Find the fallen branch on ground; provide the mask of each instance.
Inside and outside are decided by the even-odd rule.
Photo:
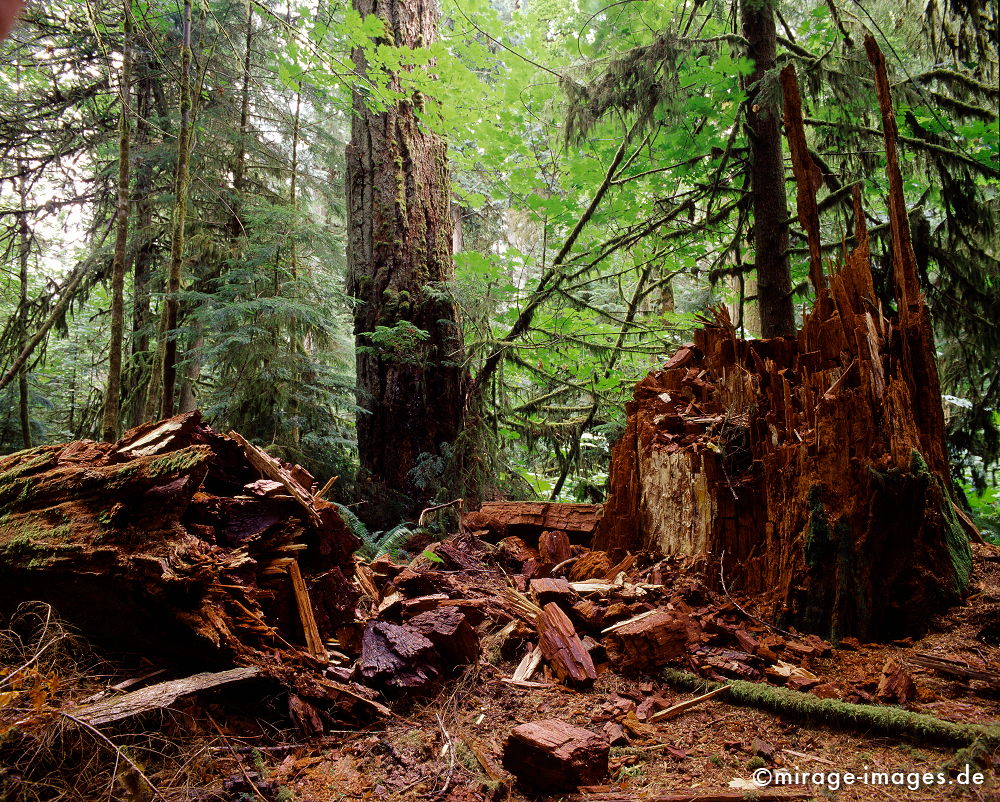
[[[852,729],[862,728],[867,732],[910,738],[919,741],[964,746],[977,741],[992,744],[1000,744],[1000,726],[948,722],[926,714],[912,712],[897,707],[854,704],[832,699],[823,699],[810,694],[742,680],[734,680],[728,683],[713,682],[682,671],[667,668],[663,674],[665,681],[674,687],[692,691],[706,692],[724,687],[730,688],[726,698],[731,703],[755,708],[799,719]]]

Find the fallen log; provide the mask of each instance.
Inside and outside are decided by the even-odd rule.
[[[916,652],[906,656],[903,660],[913,666],[937,671],[944,674],[965,679],[985,682],[994,688],[1000,688],[1000,673],[996,670],[982,670],[956,660],[924,652]]]
[[[485,531],[494,541],[510,536],[516,536],[531,544],[537,542],[544,531],[562,531],[574,542],[589,545],[602,515],[602,505],[549,502],[487,502],[477,511],[470,513],[462,520],[466,528],[475,531]]]
[[[897,707],[850,703],[759,683],[737,680],[721,683],[703,679],[687,672],[665,669],[662,675],[665,681],[675,688],[702,693],[727,686],[729,692],[720,700],[731,704],[750,707],[778,714],[784,718],[855,730],[865,733],[906,738],[915,742],[966,746],[978,741],[987,746],[1000,745],[1000,726],[950,722],[927,714],[913,712]]]
[[[694,788],[689,791],[674,792],[667,794],[644,795],[638,796],[612,791],[589,792],[570,797],[573,802],[744,802],[749,799],[758,802],[795,802],[814,799],[816,795],[812,790],[790,790],[759,788],[751,790],[709,790]]]
[[[168,708],[180,698],[225,685],[250,679],[261,675],[258,667],[240,667],[219,672],[198,674],[160,683],[69,710],[74,718],[93,726],[116,722],[152,711]]]
[[[214,433],[195,412],[131,430],[117,443],[78,442],[37,448],[0,458],[0,612],[9,612],[25,600],[44,600],[94,642],[114,648],[194,662],[202,666],[263,663],[275,649],[325,658],[324,642],[335,637],[338,626],[352,619],[357,592],[349,579],[354,570],[353,553],[358,544],[331,503],[312,498],[308,474],[254,449],[250,460],[244,441]],[[280,476],[282,493],[259,481]]]

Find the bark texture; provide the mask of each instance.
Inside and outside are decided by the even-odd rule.
[[[870,44],[885,124],[898,313],[884,308],[874,293],[868,238],[859,193],[855,195],[856,246],[822,289],[796,338],[739,340],[724,309],[663,367],[639,383],[629,407],[626,433],[613,452],[612,489],[595,542],[595,549],[656,547],[667,553],[705,557],[715,580],[754,597],[770,619],[834,637],[887,638],[923,630],[931,614],[963,598],[971,567],[968,527],[957,512],[950,495],[940,391],[927,306],[919,289],[896,159],[892,112],[881,54]]]
[[[274,460],[236,435],[226,437],[201,424],[198,412],[135,428],[116,443],[75,442],[23,451],[0,459],[0,614],[29,599],[48,602],[87,636],[120,649],[211,663],[253,663],[290,644],[304,652],[309,643],[304,621],[316,620],[321,638],[335,638],[336,628],[354,618],[353,552],[359,543],[342,521],[334,505],[310,495],[311,478],[303,470]],[[286,563],[295,562],[308,589],[295,589]],[[307,612],[296,608],[297,597],[312,606]]]
[[[770,102],[767,84],[772,81],[776,50],[776,32],[773,0],[740,0],[743,35],[749,43],[747,56],[754,61],[754,70],[747,79],[747,130],[750,153],[751,196],[753,211],[753,235],[757,281],[757,296],[763,338],[793,335],[795,328],[787,250],[788,246],[787,207],[781,137],[781,111],[778,105]]]
[[[130,130],[129,107],[131,91],[131,46],[132,34],[131,11],[126,4],[123,8],[124,20],[123,63],[120,75],[119,101],[121,105],[119,123],[119,154],[115,242],[112,262],[109,359],[108,375],[102,424],[102,438],[107,441],[112,441],[117,437],[121,390],[122,364],[124,337],[124,291],[128,233],[130,173]]]
[[[180,302],[179,298],[185,243],[185,229],[187,213],[192,130],[191,70],[192,58],[192,5],[190,0],[185,0],[183,7],[180,87],[180,119],[177,142],[177,159],[174,183],[175,197],[172,215],[171,254],[167,283],[167,293],[163,307],[158,354],[162,354],[161,371],[162,389],[151,381],[151,389],[160,389],[159,407],[160,417],[167,418],[173,414],[178,352],[176,332],[180,316]]]
[[[461,428],[466,384],[460,323],[455,304],[445,295],[443,284],[453,277],[450,188],[444,140],[419,125],[416,112],[423,99],[418,95],[375,113],[360,92],[355,94],[352,139],[347,149],[347,195],[349,211],[348,292],[361,302],[355,313],[359,404],[358,435],[361,466],[375,479],[410,496],[421,496],[409,473],[423,453],[438,455],[443,443],[453,443]],[[396,47],[420,47],[436,39],[439,14],[436,0],[355,0],[354,7],[363,15],[373,14],[382,19]],[[375,342],[370,335],[380,327],[397,330],[391,342]],[[362,76],[368,70],[361,51],[355,51],[355,61]]]

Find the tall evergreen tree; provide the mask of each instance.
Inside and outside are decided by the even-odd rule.
[[[398,100],[385,109],[373,111],[360,88],[355,93],[351,143],[347,149],[348,249],[348,293],[360,301],[355,313],[359,413],[357,419],[358,446],[362,470],[388,488],[417,498],[422,494],[411,473],[422,455],[436,456],[454,442],[462,426],[466,378],[459,314],[444,285],[453,277],[451,197],[445,142],[419,122],[423,98],[418,94]],[[403,49],[431,45],[437,37],[439,11],[436,0],[355,0],[354,8],[362,15],[374,14],[385,23],[385,41]],[[357,49],[355,59],[360,86],[368,67],[362,50]]]

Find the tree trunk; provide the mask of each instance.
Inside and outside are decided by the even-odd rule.
[[[29,266],[31,239],[31,233],[28,221],[27,202],[27,183],[24,164],[19,160],[19,171],[21,175],[18,184],[20,207],[18,218],[19,297],[17,330],[18,338],[18,349],[23,351],[27,343],[27,325]],[[18,373],[19,416],[23,448],[30,448],[32,444],[30,424],[30,403],[26,364]]]
[[[195,333],[188,347],[189,357],[184,374],[184,379],[181,384],[178,403],[178,412],[183,413],[192,412],[198,408],[197,391],[197,386],[201,377],[202,365],[202,357],[199,350],[204,346],[204,335],[200,327],[196,327]]]
[[[180,121],[177,146],[177,162],[175,174],[175,200],[173,214],[171,244],[171,256],[161,329],[162,337],[158,352],[162,354],[162,390],[160,398],[160,418],[166,418],[172,415],[174,407],[174,392],[176,380],[177,344],[175,333],[178,322],[180,305],[178,296],[180,289],[184,247],[192,128],[191,113],[191,47],[192,5],[191,0],[184,0],[180,86]]]
[[[116,232],[113,256],[111,286],[112,291],[108,374],[102,425],[102,439],[110,442],[117,438],[121,389],[122,358],[124,335],[124,287],[129,215],[130,139],[129,105],[130,99],[132,22],[129,1],[124,6],[123,64],[121,69],[119,96],[120,101],[119,160],[116,217]]]
[[[892,110],[883,68],[874,56],[885,124],[898,314],[883,310],[874,295],[868,239],[858,190],[855,195],[856,247],[818,295],[796,339],[739,340],[724,309],[660,370],[640,382],[628,410],[627,432],[614,449],[610,495],[595,541],[595,549],[653,547],[674,555],[695,555],[704,559],[710,581],[750,596],[769,619],[832,637],[889,638],[923,631],[933,613],[963,598],[971,569],[970,532],[951,500],[940,393],[929,315],[918,285],[896,159]]]
[[[228,227],[231,251],[234,259],[239,258],[246,235],[245,225],[242,216],[244,202],[246,167],[246,143],[249,132],[251,75],[253,36],[253,14],[251,6],[248,2],[245,9],[244,47],[240,102],[240,121],[239,138],[234,156],[233,169],[232,199],[230,204],[231,214]]]
[[[136,128],[134,153],[136,165],[135,198],[135,220],[132,239],[133,245],[132,330],[128,368],[123,393],[130,423],[133,427],[144,420],[145,390],[148,384],[151,361],[149,357],[150,339],[147,327],[151,320],[149,285],[155,254],[155,241],[153,233],[153,198],[154,163],[146,149],[149,143],[150,123],[153,90],[149,64],[141,54],[137,66]]]
[[[782,156],[780,106],[771,102],[765,89],[768,82],[777,80],[773,72],[776,48],[776,33],[773,0],[741,0],[742,33],[749,43],[748,55],[754,62],[754,69],[747,79],[747,130],[750,154],[751,196],[753,211],[753,234],[757,283],[757,296],[763,338],[794,335],[795,328],[788,257],[788,212]]]
[[[442,284],[453,277],[450,189],[445,142],[419,125],[415,105],[424,101],[418,96],[399,102],[379,114],[369,109],[362,94],[355,93],[351,143],[347,149],[347,194],[349,214],[348,292],[361,302],[355,313],[359,405],[365,410],[357,418],[360,459],[363,470],[389,488],[417,498],[422,493],[409,475],[421,454],[440,455],[442,444],[454,442],[462,426],[466,378],[461,327],[455,304],[443,296]],[[436,40],[439,11],[435,0],[355,0],[354,6],[362,15],[375,14],[385,22],[389,35],[397,46],[420,47]],[[396,330],[388,342],[371,338],[376,331]],[[368,69],[360,49],[354,53],[359,74]]]
[[[302,94],[301,83],[297,83],[295,106],[293,118],[289,195],[289,203],[294,216],[297,212],[300,133]],[[293,449],[298,449],[301,442],[301,424],[299,416],[300,407],[297,390],[293,390],[290,394],[288,404],[289,429],[288,434],[288,444]],[[289,326],[289,346],[290,358],[294,361],[297,355],[302,352],[302,344],[294,322]],[[296,237],[293,232],[290,245],[290,274],[294,282],[298,279],[298,258]],[[308,377],[300,374],[300,380],[304,383],[308,382]]]

